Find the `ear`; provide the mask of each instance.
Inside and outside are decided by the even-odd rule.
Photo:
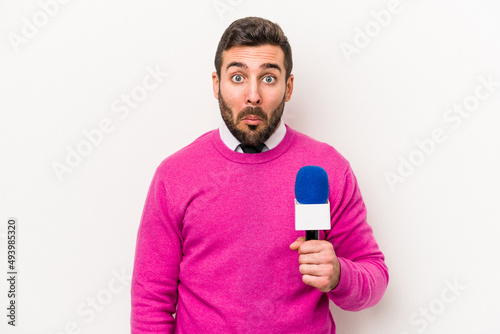
[[[291,97],[293,90],[293,85],[294,77],[291,73],[287,81],[286,88],[286,94],[285,101],[288,102],[291,98]]]
[[[218,95],[219,89],[219,79],[216,71],[212,73],[213,89],[214,96],[218,101],[219,97]]]

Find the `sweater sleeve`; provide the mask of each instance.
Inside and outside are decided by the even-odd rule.
[[[376,242],[371,228],[366,221],[366,209],[355,177],[350,166],[344,174],[344,183],[340,185],[332,204],[332,228],[325,237],[332,243],[340,264],[340,280],[337,286],[326,294],[336,305],[345,310],[352,311],[358,311],[375,305],[380,301],[386,289],[388,282],[388,269],[384,261],[384,257]]]
[[[167,190],[157,170],[149,189],[140,224],[137,239],[131,290],[131,334],[156,333],[162,333],[169,334],[174,332],[174,317],[178,296],[177,292],[179,272],[182,251],[181,222],[172,211]]]

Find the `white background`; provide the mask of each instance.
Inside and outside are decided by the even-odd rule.
[[[331,306],[340,334],[500,333],[500,291],[498,191],[500,184],[500,122],[500,4],[493,0],[402,0],[382,27],[374,18],[389,6],[389,1],[251,1],[247,0],[195,1],[70,1],[52,8],[51,16],[44,13],[39,1],[4,0],[0,2],[0,232],[2,278],[6,273],[6,229],[8,217],[18,218],[18,327],[7,326],[7,281],[0,282],[1,333],[129,333],[130,283],[137,230],[146,194],[154,170],[164,158],[220,124],[219,108],[212,94],[211,77],[216,46],[223,31],[233,20],[247,16],[262,16],[280,24],[291,41],[294,59],[295,91],[285,110],[288,125],[336,147],[352,164],[368,208],[369,219],[390,270],[390,283],[382,302],[370,309],[352,314]],[[169,73],[126,115],[114,112],[123,94],[139,93],[148,68]],[[64,165],[69,151],[79,146],[88,153],[59,179],[53,167],[56,162]],[[107,118],[113,128],[89,148],[83,131],[91,131]],[[468,101],[471,112],[459,121],[444,120],[451,107]],[[481,101],[474,97],[481,77],[498,82],[490,91],[480,87]],[[446,140],[430,145],[427,140],[440,128]],[[398,174],[399,167],[404,175],[391,188],[386,173]],[[405,172],[400,161],[411,158],[416,166]],[[358,50],[349,56],[341,51],[348,44]],[[427,143],[427,153],[420,153],[416,140]],[[367,29],[371,37],[363,39],[359,32]],[[35,22],[35,31],[25,26]]]

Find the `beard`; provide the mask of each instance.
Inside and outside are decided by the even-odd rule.
[[[271,112],[269,116],[265,113],[261,107],[246,107],[237,114],[236,119],[234,119],[233,112],[226,104],[219,89],[219,105],[222,117],[229,130],[237,140],[246,145],[257,146],[265,143],[275,131],[279,124],[284,110],[285,102],[285,95],[279,105],[273,110]],[[241,122],[243,118],[250,115],[260,116],[262,123],[258,125],[250,125]]]

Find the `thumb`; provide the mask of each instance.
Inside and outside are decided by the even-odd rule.
[[[298,250],[300,246],[304,241],[305,243],[305,237],[303,236],[299,237],[298,237],[296,241],[295,241],[290,245],[290,249],[293,250]]]

